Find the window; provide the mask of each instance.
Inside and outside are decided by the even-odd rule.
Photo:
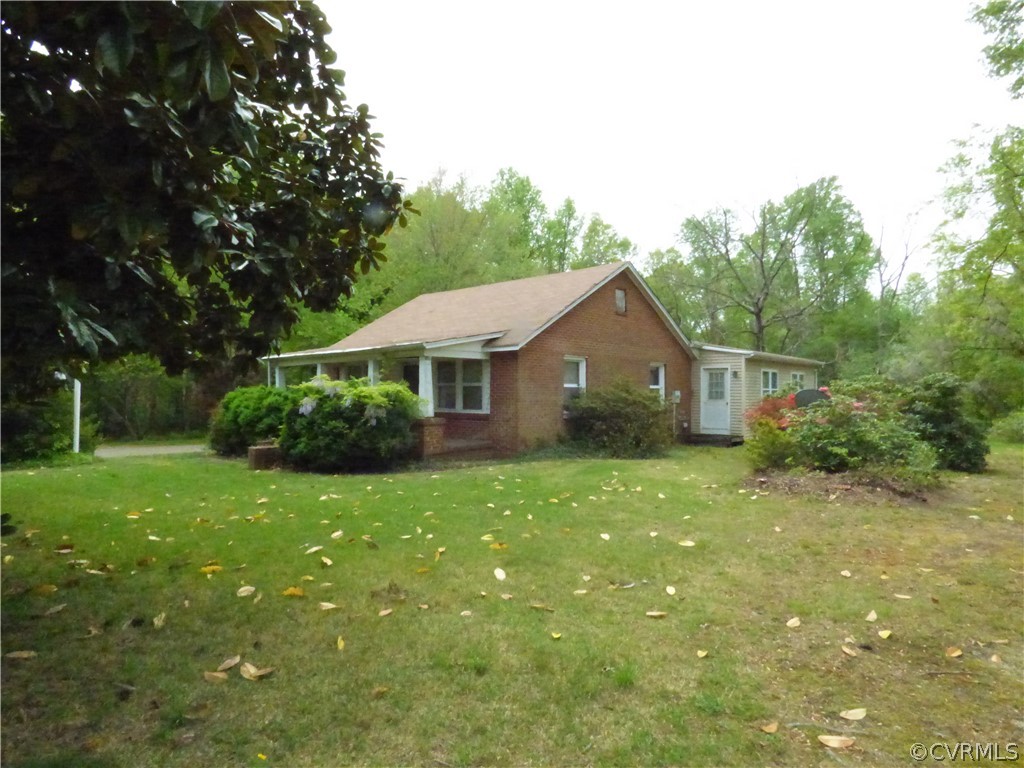
[[[762,397],[773,394],[779,390],[779,380],[778,371],[774,370],[762,369],[761,374],[762,379],[761,388],[761,393]]]
[[[567,404],[574,398],[579,396],[586,387],[586,359],[579,357],[566,357],[564,361],[563,386],[564,398],[564,403]]]
[[[436,397],[435,406],[436,410],[466,412],[486,413],[489,409],[489,400],[487,396],[488,378],[488,371],[484,360],[441,360],[436,363]]]
[[[706,371],[707,379],[707,385],[706,400],[726,400],[726,369],[710,369]]]
[[[804,385],[805,375],[803,372],[792,372],[791,375],[791,380],[792,384],[796,385],[798,389],[804,389]]]
[[[623,289],[615,289],[615,303],[616,313],[622,315],[626,314],[627,306],[626,291]]]
[[[649,371],[649,387],[652,391],[657,392],[660,398],[664,401],[665,393],[665,364],[651,364]]]

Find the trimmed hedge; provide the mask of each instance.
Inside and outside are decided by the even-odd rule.
[[[589,389],[569,403],[568,410],[567,431],[570,440],[585,450],[616,458],[644,458],[663,455],[672,443],[672,435],[664,404],[655,392],[637,386],[623,378],[605,387]]]
[[[302,396],[296,389],[265,386],[240,387],[227,394],[218,406],[211,420],[210,446],[219,454],[227,456],[245,455],[249,446],[265,440],[277,440],[281,434],[287,412],[298,403]]]

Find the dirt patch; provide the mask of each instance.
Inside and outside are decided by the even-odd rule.
[[[748,477],[743,485],[749,489],[816,498],[831,502],[877,505],[918,506],[928,503],[932,492],[910,491],[895,482],[883,478],[858,476],[850,473],[834,474],[811,472],[767,472]],[[939,492],[941,488],[935,488],[934,492]]]

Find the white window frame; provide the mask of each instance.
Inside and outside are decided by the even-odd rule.
[[[581,394],[586,390],[587,382],[587,359],[584,357],[567,355],[563,359],[563,403],[567,404],[571,398],[567,391],[574,390],[576,394]],[[578,383],[572,384],[565,382],[565,363],[576,363],[578,366]]]
[[[769,396],[779,391],[779,374],[777,369],[761,369],[761,393],[762,397]],[[768,380],[766,387],[766,373]]]
[[[458,359],[444,359],[435,361],[433,373],[434,395],[434,408],[436,412],[486,414],[490,413],[490,368],[488,360]],[[465,387],[481,387],[481,409],[466,408],[464,404]],[[464,366],[465,362],[475,362],[481,364],[481,382],[464,382]],[[455,408],[441,407],[441,390],[442,386],[454,386],[455,392]],[[455,383],[441,382],[437,368],[442,364],[453,364],[455,368]]]
[[[791,383],[795,384],[801,389],[805,389],[805,372],[791,372]]]
[[[663,363],[651,363],[649,367],[649,386],[650,390],[657,392],[661,400],[665,401],[666,381],[666,365]],[[658,384],[650,384],[650,372],[658,372]]]
[[[625,289],[619,288],[615,288],[615,303],[616,313],[620,315],[626,315],[628,307],[627,302],[627,293]]]

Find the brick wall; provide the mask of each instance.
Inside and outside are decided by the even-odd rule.
[[[563,428],[563,364],[565,355],[585,357],[588,389],[610,383],[619,377],[627,377],[643,387],[648,385],[650,364],[665,364],[666,395],[669,399],[673,391],[680,390],[682,401],[676,408],[678,433],[682,431],[681,424],[689,419],[692,388],[690,358],[628,275],[621,273],[516,353],[495,353],[491,359],[491,440],[499,450],[510,453],[555,440]],[[627,309],[624,315],[616,312],[615,289],[626,290]]]

